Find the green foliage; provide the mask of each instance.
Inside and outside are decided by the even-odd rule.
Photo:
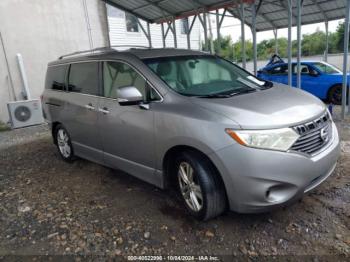
[[[325,33],[317,28],[316,32],[309,34],[304,34],[301,42],[302,56],[323,55],[325,50],[326,37]],[[229,35],[224,37],[220,36],[220,55],[225,58],[237,62],[242,62],[242,43],[240,39],[234,43]],[[344,36],[344,23],[340,22],[335,33],[329,33],[329,53],[336,53],[343,52]],[[264,40],[257,44],[258,60],[264,60],[270,58],[275,52],[275,39],[270,39],[268,40]],[[287,57],[288,49],[288,42],[287,38],[277,38],[278,46],[278,54],[282,57]],[[249,40],[245,40],[246,52],[246,59],[248,61],[253,59],[253,43]],[[292,40],[292,55],[296,57],[297,51],[297,40]],[[219,42],[216,38],[213,42],[214,48],[217,54],[219,49]],[[210,50],[210,39],[207,46],[202,42],[202,50]]]
[[[311,34],[307,34],[303,35],[302,42],[302,55],[307,56],[322,54],[324,52],[325,48],[326,38],[326,34],[317,28],[316,32],[315,32]]]

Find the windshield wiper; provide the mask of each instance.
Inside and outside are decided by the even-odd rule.
[[[227,98],[231,96],[230,94],[209,94],[205,95],[201,95],[195,96],[193,97],[202,98]]]
[[[255,92],[258,90],[254,89],[247,89],[243,88],[245,89],[239,89],[239,91],[237,91],[229,93],[226,92],[225,94],[220,93],[216,94],[212,94],[202,95],[195,96],[195,97],[202,98],[228,98],[236,95],[248,93]]]
[[[235,92],[229,94],[229,96],[233,96],[243,94],[254,92],[258,91],[255,89],[242,89],[242,90]]]

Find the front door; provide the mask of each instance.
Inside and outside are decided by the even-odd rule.
[[[313,68],[306,64],[301,64],[301,89],[306,91],[312,94],[316,94],[319,87],[322,83],[318,81],[317,77],[319,77],[318,75],[314,75],[317,73]],[[293,77],[292,75],[293,86],[297,87],[297,66],[295,63],[293,66]]]
[[[155,172],[155,151],[154,114],[151,105],[149,109],[144,109],[137,105],[127,105],[121,106],[117,100],[117,92],[118,88],[128,86],[134,86],[143,94],[146,101],[148,89],[146,80],[134,68],[127,64],[120,62],[104,62],[103,69],[103,88],[104,98],[101,98],[100,104],[99,129],[104,151],[104,160],[106,164],[112,167],[120,169],[151,183],[156,183]]]

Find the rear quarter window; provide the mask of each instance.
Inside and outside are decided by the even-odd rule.
[[[66,65],[63,65],[59,66],[52,66],[48,67],[46,77],[45,89],[60,90],[65,90],[65,83],[67,67]]]

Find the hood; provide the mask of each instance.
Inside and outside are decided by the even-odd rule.
[[[227,117],[240,125],[242,129],[262,129],[286,127],[296,125],[313,119],[325,112],[326,108],[323,102],[309,93],[283,85],[276,84],[273,88],[246,94],[239,95],[228,98],[191,98],[194,104]]]

